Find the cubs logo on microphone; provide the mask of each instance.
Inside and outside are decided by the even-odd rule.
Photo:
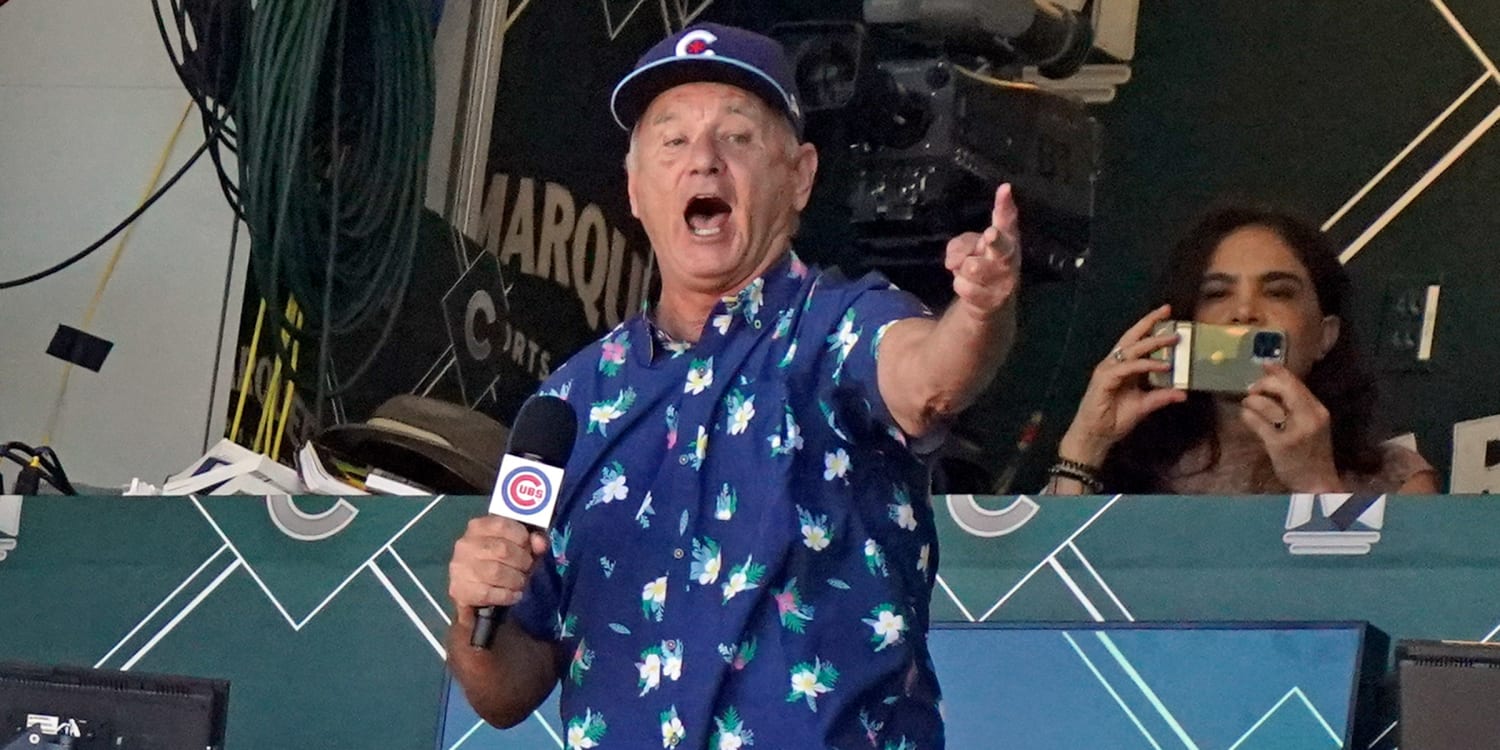
[[[518,513],[529,516],[543,510],[551,500],[552,488],[548,478],[535,468],[524,466],[514,470],[502,479],[503,498],[509,508]]]
[[[489,513],[503,516],[537,527],[548,527],[556,505],[556,497],[562,480],[563,470],[543,463],[508,454],[503,459],[489,509]]]

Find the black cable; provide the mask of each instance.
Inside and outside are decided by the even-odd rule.
[[[77,494],[72,485],[63,467],[60,459],[52,448],[44,445],[37,448],[35,455],[45,472],[45,479],[62,493],[70,495]]]
[[[330,216],[337,218],[340,214],[341,181],[343,160],[339,137],[342,105],[342,91],[348,11],[346,5],[337,9],[338,18],[331,103],[332,110],[330,136],[331,167]],[[322,316],[324,323],[318,348],[317,386],[315,393],[315,425],[321,429],[323,422],[332,328],[325,323],[333,317],[333,284],[340,233],[336,226],[329,232],[328,251],[325,265],[322,303]]]
[[[23,496],[30,496],[39,494],[40,482],[43,477],[42,472],[35,466],[28,464],[18,473],[15,482],[14,493]]]
[[[1063,341],[1058,356],[1043,392],[1041,403],[1046,404],[1055,396],[1057,386],[1077,329],[1078,313],[1082,297],[1081,293],[1085,278],[1081,274],[1074,279],[1069,312],[1067,316],[1068,323]]]
[[[1069,312],[1066,316],[1067,324],[1063,341],[1039,400],[1040,405],[1022,426],[1017,445],[1024,443],[1024,448],[1014,451],[1007,462],[1001,469],[990,489],[991,494],[1007,494],[1035,442],[1036,434],[1026,435],[1030,430],[1039,433],[1045,418],[1044,411],[1056,394],[1062,372],[1067,362],[1075,335],[1085,276],[1081,274],[1072,280],[1073,285]]]
[[[231,226],[231,236],[221,301],[221,307],[214,347],[215,353],[210,386],[209,410],[205,418],[205,427],[202,452],[207,453],[211,434],[213,415],[213,405],[215,401],[224,344],[224,339],[237,251],[237,241],[240,219],[236,214]],[[254,370],[255,362],[247,362],[247,368]]]
[[[55,451],[47,446],[32,447],[16,440],[0,445],[0,458],[8,459],[20,465],[22,469],[15,482],[14,493],[21,495],[36,495],[42,481],[46,482],[59,492],[66,495],[76,495],[77,492],[69,480]]]
[[[89,256],[116,236],[137,219],[180,180],[209,147],[209,141],[205,141],[173,175],[155,192],[111,230],[102,237],[81,251],[61,262],[47,269],[14,280],[0,281],[0,290],[18,287],[44,279],[65,269]]]
[[[233,80],[238,74],[238,68],[229,71],[227,58],[231,50],[237,55],[244,38],[232,39],[226,31],[217,37],[200,38],[196,51],[188,44],[189,25],[205,34],[215,31],[234,30],[233,24],[214,23],[220,19],[199,20],[189,24],[189,14],[178,0],[171,0],[172,14],[177,33],[177,42],[175,46],[161,9],[161,0],[152,0],[152,11],[171,66],[199,110],[205,136],[211,140],[210,154],[222,192],[237,217],[243,218],[238,188],[225,166],[220,149],[226,149],[231,153],[237,153],[236,131],[228,122],[232,103],[219,100],[223,93],[219,88],[227,80]],[[188,72],[189,53],[194,51],[201,55],[209,55],[203,50],[209,44],[218,44],[211,48],[213,61],[212,91],[203,91],[204,81]],[[239,7],[231,0],[225,4],[233,10]],[[178,46],[183,50],[180,58],[177,51]]]
[[[31,449],[23,444],[13,442],[0,445],[0,458],[8,459],[17,464],[24,467],[29,465],[33,457]],[[18,453],[16,449],[18,446],[24,453]]]

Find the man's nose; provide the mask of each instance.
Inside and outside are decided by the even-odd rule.
[[[722,163],[715,138],[706,134],[694,140],[690,156],[690,168],[694,174],[716,175],[722,170]]]

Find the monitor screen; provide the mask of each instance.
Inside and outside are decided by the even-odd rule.
[[[69,747],[79,750],[201,750],[223,746],[229,685],[227,681],[188,677],[145,674],[75,667],[0,662],[0,748],[11,746],[19,738],[35,737],[22,742],[21,747]]]
[[[1109,623],[934,624],[928,640],[941,686],[948,748],[1014,748],[1026,750],[1077,750],[1081,748],[1208,748],[1247,750],[1278,748],[1354,748],[1354,738],[1370,730],[1356,731],[1356,701],[1377,682],[1387,660],[1388,642],[1383,634],[1363,623]],[[558,719],[557,690],[528,720],[505,732],[485,724],[468,706],[458,685],[449,681],[436,747],[440,750],[514,750],[564,746],[565,733]]]
[[[1079,748],[1354,748],[1360,688],[1372,689],[1387,658],[1387,639],[1363,623],[1073,623],[1053,625],[938,625],[930,636],[930,647],[943,688],[947,738],[949,747],[1008,747],[1048,750]]]

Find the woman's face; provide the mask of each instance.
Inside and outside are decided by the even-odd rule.
[[[1194,317],[1196,321],[1222,325],[1241,324],[1280,329],[1287,333],[1287,368],[1299,378],[1305,378],[1314,364],[1324,356],[1338,338],[1339,318],[1323,314],[1309,273],[1295,253],[1275,231],[1265,227],[1252,225],[1238,229],[1223,238],[1211,257],[1200,284]]]

